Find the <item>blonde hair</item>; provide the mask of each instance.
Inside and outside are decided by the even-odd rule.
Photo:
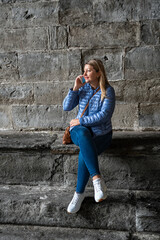
[[[106,90],[109,85],[109,83],[107,78],[105,69],[103,64],[101,60],[97,59],[91,59],[93,60],[89,60],[86,64],[90,65],[97,71],[95,72],[100,72],[99,83],[101,91],[101,101],[105,100],[103,99],[107,97],[106,94]]]

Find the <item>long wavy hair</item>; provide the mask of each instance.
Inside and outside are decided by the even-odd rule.
[[[105,100],[103,99],[107,97],[106,94],[106,90],[109,85],[110,85],[108,81],[105,69],[103,64],[101,60],[97,59],[93,59],[89,60],[86,64],[90,65],[97,71],[95,72],[100,72],[99,83],[101,91],[101,101]]]

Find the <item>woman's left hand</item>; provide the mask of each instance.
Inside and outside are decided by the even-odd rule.
[[[79,119],[72,119],[70,122],[70,127],[80,125]]]

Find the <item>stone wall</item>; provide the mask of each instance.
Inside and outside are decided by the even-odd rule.
[[[68,90],[73,84],[75,77],[82,72],[84,63],[90,58],[97,57],[103,61],[111,84],[115,88],[117,101],[116,109],[113,118],[113,126],[115,130],[160,130],[160,108],[159,106],[160,98],[160,0],[141,0],[136,1],[130,0],[57,0],[0,0],[0,113],[0,129],[28,130],[35,129],[41,130],[46,129],[61,129],[68,125],[69,120],[75,117],[76,109],[71,113],[64,113],[62,107],[62,102]]]

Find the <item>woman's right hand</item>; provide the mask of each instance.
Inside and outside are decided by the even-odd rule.
[[[84,83],[82,83],[82,79],[83,75],[79,75],[76,79],[74,84],[73,91],[78,91],[79,89],[80,88],[86,84]]]

